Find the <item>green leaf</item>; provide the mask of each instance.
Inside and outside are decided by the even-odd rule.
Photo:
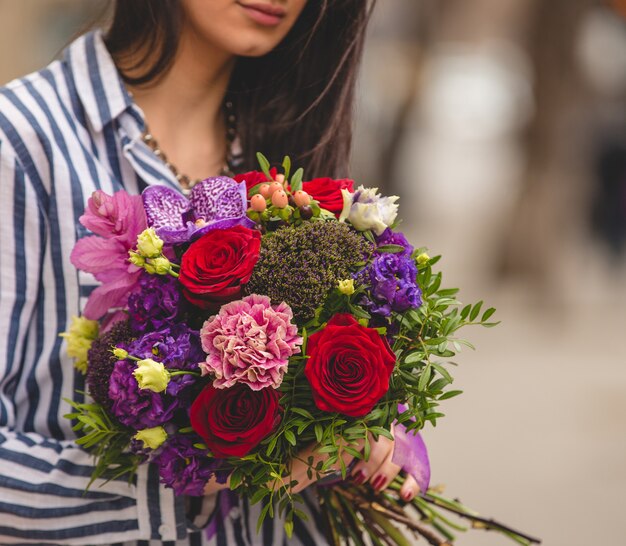
[[[490,328],[494,327],[500,324],[502,322],[500,321],[497,322],[485,323],[482,324],[483,327]]]
[[[492,307],[492,308],[487,309],[483,314],[481,318],[481,322],[484,322],[488,320],[496,311],[496,309]]]
[[[323,434],[323,429],[322,425],[318,423],[314,427],[317,444],[322,442]]]
[[[266,496],[271,492],[267,489],[260,489],[254,493],[250,498],[250,503],[254,505],[261,501]]]
[[[376,251],[383,253],[399,253],[405,251],[405,249],[403,246],[395,244],[389,244],[385,245],[382,245],[377,247]]]
[[[439,397],[438,400],[446,400],[457,396],[463,393],[463,391],[461,390],[452,390],[446,392]]]
[[[263,525],[263,523],[269,511],[273,506],[274,505],[270,502],[264,506],[260,514],[257,522],[256,531],[257,535],[258,535]]]
[[[470,321],[474,321],[477,317],[480,312],[481,306],[482,308],[483,301],[480,301],[476,304],[475,304],[471,311],[469,316],[470,320]]]
[[[438,338],[433,338],[424,340],[423,343],[426,345],[437,345],[437,346],[447,342],[448,341],[446,337],[436,337]]]
[[[266,157],[261,153],[257,152],[256,156],[262,171],[266,176],[268,180],[272,180],[272,177],[270,173],[270,163]]]
[[[409,364],[415,363],[419,362],[424,359],[425,355],[423,351],[417,350],[412,352],[404,359],[404,363]]]
[[[296,446],[296,438],[294,434],[291,430],[285,430],[284,435],[286,439],[292,446]]]
[[[434,369],[447,380],[451,383],[453,382],[453,379],[449,372],[441,365],[439,363],[433,362],[431,364]]]
[[[278,436],[274,436],[270,441],[267,447],[266,451],[266,455],[269,457],[275,449],[278,438]]]
[[[379,426],[369,427],[369,431],[373,434],[377,436],[383,436],[391,440],[393,440],[393,436],[390,432],[390,431],[382,427]]]
[[[429,363],[421,372],[418,384],[418,390],[420,391],[424,391],[430,379],[431,375],[431,364]]]
[[[292,194],[302,189],[302,182],[304,171],[301,167],[294,172],[290,182],[291,190]]]
[[[285,156],[282,163],[285,179],[289,180],[289,177],[291,169],[291,161],[289,156]]]
[[[234,490],[239,486],[242,481],[243,475],[243,470],[238,468],[233,471],[230,476],[230,490]]]
[[[462,320],[465,320],[469,314],[471,310],[472,307],[471,304],[467,304],[462,310],[460,315]]]
[[[302,408],[296,407],[291,407],[290,409],[291,411],[311,420],[315,420],[310,412]]]

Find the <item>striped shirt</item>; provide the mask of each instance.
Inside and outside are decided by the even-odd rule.
[[[221,507],[215,496],[202,499],[175,498],[171,490],[160,485],[155,466],[142,464],[132,485],[124,479],[94,485],[85,493],[92,470],[92,457],[75,445],[71,423],[62,416],[71,409],[63,398],[78,400],[85,383],[66,355],[65,341],[57,334],[68,329],[72,315],[78,315],[95,283],[91,276],[75,270],[69,260],[70,250],[85,231],[78,221],[92,192],[100,189],[110,194],[121,189],[136,194],[149,185],[163,184],[180,189],[172,173],[141,139],[145,126],[143,115],[126,90],[98,31],[79,38],[66,50],[62,58],[42,70],[0,88],[0,544],[172,544],[286,544],[280,520],[268,521],[258,536],[255,530],[259,507],[242,502],[228,515],[213,516],[223,518],[218,534],[209,542],[200,530]],[[306,507],[313,514],[306,523],[298,523],[291,544],[323,544],[315,501],[309,492]]]

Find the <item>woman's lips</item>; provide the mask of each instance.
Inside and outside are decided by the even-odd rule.
[[[264,26],[276,26],[279,24],[286,14],[283,8],[264,3],[245,3],[238,2],[238,3],[252,20],[257,23]]]

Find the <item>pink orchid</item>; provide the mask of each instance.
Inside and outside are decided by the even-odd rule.
[[[115,238],[134,247],[136,243],[136,237],[146,226],[146,218],[141,197],[130,195],[124,190],[116,192],[112,197],[101,190],[96,190],[88,201],[86,211],[79,219],[80,223],[95,234],[108,239]]]
[[[293,317],[292,309],[284,302],[276,306],[272,306],[269,297],[253,294],[240,300],[223,305],[217,315],[206,321],[200,333],[203,348],[208,354],[206,361],[199,364],[203,375],[210,374],[216,377],[212,385],[216,388],[228,388],[239,382],[245,383],[253,390],[260,390],[267,387],[277,388],[281,383],[288,366],[288,358],[300,352],[300,346],[303,340],[298,334],[297,326],[291,322]]]
[[[83,313],[85,317],[94,320],[100,319],[112,308],[125,306],[129,296],[137,285],[142,269],[128,262],[128,251],[135,247],[138,235],[147,227],[141,196],[132,196],[123,190],[116,192],[112,197],[99,190],[94,192],[89,200],[85,213],[78,221],[97,235],[81,238],[73,248],[70,259],[74,266],[93,275],[102,284],[91,293]]]

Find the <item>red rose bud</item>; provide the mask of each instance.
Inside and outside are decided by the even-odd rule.
[[[201,436],[207,446],[216,457],[244,457],[274,430],[280,421],[279,392],[272,388],[265,388],[258,391],[251,390],[247,385],[239,383],[228,389],[216,389],[208,384],[200,393],[192,405],[190,415],[191,424],[196,433]]]
[[[195,305],[204,309],[208,309],[236,299],[241,295],[241,286],[248,282],[258,258],[261,244],[261,235],[258,231],[239,226],[226,229],[216,229],[209,232],[190,245],[189,249],[183,254],[179,277],[186,299]]]
[[[351,314],[337,314],[330,320],[325,328],[309,337],[307,349],[308,358],[305,368],[305,374],[310,384],[316,405],[320,410],[339,413],[354,417],[361,417],[369,413],[388,390],[390,377],[395,365],[396,357],[385,339],[376,330],[361,326]]]
[[[354,189],[354,181],[347,179],[342,179],[336,180],[329,178],[319,178],[303,183],[302,189],[314,199],[318,201],[320,207],[333,213],[338,217],[343,209],[344,202],[341,190],[346,189],[353,193]]]

